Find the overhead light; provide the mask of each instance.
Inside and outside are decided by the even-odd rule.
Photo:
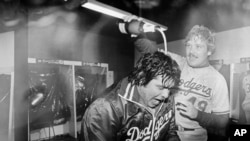
[[[130,13],[125,11],[114,7],[97,1],[95,0],[83,0],[82,7],[84,7],[91,10],[96,11],[100,13],[102,13],[116,18],[123,19],[128,16],[133,15]],[[162,31],[167,30],[167,27],[162,25],[149,20],[143,18],[143,20],[142,21],[150,25],[153,25],[159,27]]]
[[[114,7],[108,5],[97,1],[95,0],[84,0],[84,3],[83,1],[82,7],[88,8],[88,9],[96,11],[100,13],[101,13],[114,17],[121,19],[123,19],[125,16],[132,15],[131,13],[124,11]]]

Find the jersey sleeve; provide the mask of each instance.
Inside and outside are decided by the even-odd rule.
[[[221,114],[228,114],[229,112],[229,96],[227,84],[225,78],[220,74],[217,80],[213,81],[217,83],[215,83],[215,88],[212,99],[212,113],[220,115]]]
[[[116,137],[115,135],[116,131],[116,126],[115,113],[110,103],[102,99],[98,101],[97,101],[91,105],[90,106],[85,113],[83,118],[82,125],[82,139],[83,137],[85,141],[115,141]]]

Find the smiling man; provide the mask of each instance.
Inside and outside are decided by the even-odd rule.
[[[144,54],[138,61],[134,69],[129,76],[125,78],[118,83],[107,90],[103,97],[98,99],[92,103],[86,111],[82,123],[81,138],[86,141],[158,141],[163,140],[180,141],[176,131],[174,116],[174,109],[173,107],[174,103],[171,91],[173,87],[177,86],[180,80],[180,70],[178,64],[167,55],[161,52],[156,52],[152,54],[148,53]]]
[[[180,67],[181,71],[181,79],[177,89],[177,94],[175,94],[176,110],[175,114],[176,118],[176,123],[178,127],[178,135],[182,141],[200,141],[215,140],[224,139],[226,135],[226,130],[228,125],[229,117],[229,97],[227,84],[225,78],[214,68],[209,64],[209,58],[215,51],[215,37],[211,30],[206,27],[202,25],[195,25],[189,32],[185,39],[186,58],[181,56],[170,52],[167,53],[177,62]],[[161,45],[157,46],[155,42],[148,39],[142,36],[135,41],[136,48],[142,53],[150,51],[151,52],[157,50],[157,48],[162,48]],[[130,17],[128,21],[135,17]],[[216,139],[209,138],[211,137],[216,137]],[[208,138],[208,134],[211,135]]]
[[[185,40],[186,54],[186,58],[181,57],[177,55],[175,58],[180,66],[182,71],[181,77],[181,81],[179,84],[178,95],[177,93],[175,98],[176,104],[176,119],[179,129],[178,134],[183,141],[204,141],[208,140],[208,132],[212,134],[221,135],[225,135],[224,131],[227,126],[228,121],[229,117],[229,98],[227,85],[225,80],[223,76],[215,69],[209,64],[209,57],[214,53],[215,49],[215,39],[214,34],[207,27],[196,25],[190,31],[187,36]],[[219,140],[218,138],[215,140]]]

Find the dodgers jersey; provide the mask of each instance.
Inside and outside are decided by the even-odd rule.
[[[229,100],[228,89],[226,81],[224,77],[216,70],[211,66],[206,67],[202,68],[193,68],[188,65],[186,59],[177,55],[170,54],[178,63],[182,72],[181,75],[181,80],[178,87],[178,91],[175,97],[175,103],[185,101],[189,101],[199,110],[207,113],[222,114],[229,114]],[[176,120],[177,125],[185,128],[189,128],[193,129],[202,128],[197,121],[191,120],[180,115],[179,111],[177,109],[175,114]]]
[[[249,111],[250,109],[249,110],[250,104],[250,74],[247,74],[243,77],[242,82],[242,87],[245,94],[245,96],[244,100],[242,104],[243,109]]]

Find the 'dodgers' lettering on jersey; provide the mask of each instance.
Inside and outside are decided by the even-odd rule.
[[[210,97],[211,95],[211,93],[212,89],[204,85],[194,82],[193,83],[194,78],[192,78],[192,79],[185,82],[182,78],[179,84],[179,86],[183,86],[183,87],[188,89],[182,90],[184,93],[182,94],[187,95],[190,93],[191,93],[199,95],[206,97]]]
[[[128,130],[127,135],[127,136],[131,138],[127,139],[125,140],[127,141],[137,141],[139,140],[146,141],[150,140],[150,137],[153,133],[154,135],[155,140],[157,140],[159,136],[160,132],[164,127],[165,125],[169,123],[169,120],[172,116],[172,110],[171,110],[163,116],[160,117],[155,123],[154,132],[152,132],[153,127],[152,126],[153,121],[151,119],[148,126],[141,130],[137,127],[132,127]]]

